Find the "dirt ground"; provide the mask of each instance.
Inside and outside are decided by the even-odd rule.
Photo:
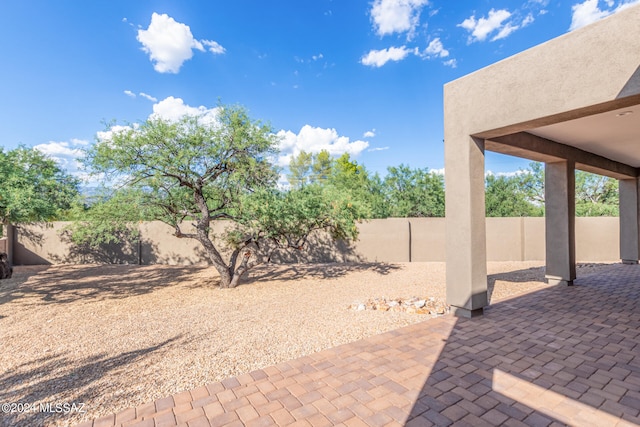
[[[43,404],[66,404],[77,409],[67,413],[0,413],[0,426],[33,425],[71,425],[205,384],[258,369],[413,323],[425,321],[428,328],[428,315],[348,309],[350,305],[372,298],[445,297],[445,263],[398,263],[394,264],[337,264],[264,266],[254,269],[244,284],[235,289],[220,289],[214,268],[192,266],[69,265],[16,267],[13,278],[0,282],[0,403]],[[534,262],[494,263],[488,265],[491,304],[545,288],[543,266]],[[579,265],[578,277],[609,268],[608,264]]]

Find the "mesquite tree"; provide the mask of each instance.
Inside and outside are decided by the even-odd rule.
[[[68,208],[78,192],[78,180],[66,172],[54,161],[38,150],[21,146],[6,152],[0,146],[0,226],[12,223],[21,223],[53,220],[64,210]]]
[[[153,116],[142,124],[116,128],[108,137],[98,141],[87,153],[86,161],[96,172],[115,174],[128,188],[136,188],[141,198],[141,204],[150,207],[151,216],[172,226],[176,237],[196,239],[202,246],[208,258],[220,275],[220,286],[226,289],[237,286],[245,272],[264,259],[259,252],[268,247],[302,249],[309,234],[320,229],[329,230],[335,237],[355,236],[356,208],[348,203],[334,204],[327,194],[319,200],[316,194],[299,193],[300,197],[317,200],[320,205],[311,210],[308,203],[287,203],[286,197],[276,190],[277,172],[272,163],[278,142],[277,136],[270,127],[250,119],[243,107],[219,106],[214,120],[209,116],[186,116],[175,122]],[[211,222],[219,219],[230,219],[234,225],[224,238],[233,251],[228,262],[224,260],[217,242],[211,235]],[[194,232],[189,232],[182,224],[192,224]],[[299,210],[291,212],[296,205]],[[291,222],[292,214],[297,220]]]
[[[6,151],[0,146],[0,237],[4,229],[11,224],[48,221],[58,218],[62,212],[70,207],[73,200],[78,193],[78,180],[66,172],[54,161],[38,150],[21,146],[15,149]],[[10,264],[11,258],[6,262]]]

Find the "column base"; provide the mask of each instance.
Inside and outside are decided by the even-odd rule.
[[[457,317],[469,318],[473,318],[478,317],[483,315],[483,308],[482,308],[471,310],[464,308],[459,307],[451,306],[451,312]]]
[[[547,283],[553,286],[571,286],[575,285],[573,280],[568,280],[552,277],[546,277],[546,279]]]
[[[640,263],[639,262],[638,260],[627,260],[623,259],[622,262],[622,264],[632,265],[636,265]]]

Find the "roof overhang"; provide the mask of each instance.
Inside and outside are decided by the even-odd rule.
[[[484,149],[544,162],[570,160],[575,162],[576,168],[621,179],[638,177],[640,168],[640,25],[640,5],[636,5],[596,23],[533,48],[445,85],[445,139],[467,135],[485,140]]]

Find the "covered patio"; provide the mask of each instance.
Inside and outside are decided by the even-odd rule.
[[[575,168],[619,179],[620,197],[620,258],[625,263],[637,264],[640,256],[640,204],[638,179],[640,163],[640,21],[640,6],[636,5],[598,22],[528,50],[447,84],[444,88],[447,258],[447,298],[458,316],[473,317],[482,314],[487,302],[487,293],[484,173],[485,150],[517,156],[545,163],[546,276],[550,283],[572,285],[575,279]]]

